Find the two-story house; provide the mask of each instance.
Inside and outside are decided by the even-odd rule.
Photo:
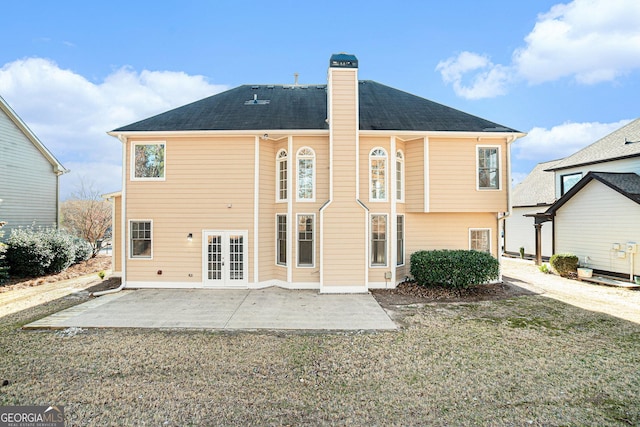
[[[22,227],[57,227],[59,223],[59,184],[60,176],[68,171],[55,157],[2,97],[0,97],[0,220],[7,223],[3,230],[4,234],[3,239],[8,238],[12,230]]]
[[[316,289],[328,293],[366,292],[370,288],[393,287],[409,275],[409,254],[420,249],[477,249],[499,256],[499,232],[504,215],[509,210],[510,144],[523,133],[373,81],[358,79],[358,60],[354,55],[340,54],[330,57],[327,84],[307,85],[244,85],[112,131],[122,144],[123,168],[123,192],[114,195],[116,214],[114,252],[114,269],[121,272],[126,287],[281,287]]]

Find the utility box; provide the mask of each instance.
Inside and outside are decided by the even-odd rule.
[[[628,242],[626,245],[626,253],[636,253],[637,251],[637,244],[634,242]]]
[[[611,250],[615,251],[619,251],[620,249],[620,244],[618,243],[613,243],[611,249]]]
[[[618,251],[617,253],[617,257],[620,259],[622,259],[626,258],[626,252],[624,251]]]

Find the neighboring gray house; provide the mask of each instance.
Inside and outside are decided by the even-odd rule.
[[[551,247],[554,253],[572,253],[578,256],[581,264],[588,264],[592,269],[624,275],[640,274],[640,255],[633,252],[637,248],[629,243],[640,243],[640,119],[637,119],[566,158],[553,162],[543,170],[536,169],[532,180],[540,184],[544,182],[544,188],[524,188],[524,192],[528,194],[535,192],[540,193],[540,199],[549,198],[549,194],[553,194],[554,203],[549,208],[534,209],[537,222],[542,223],[542,255],[548,255],[548,229],[552,229]],[[512,236],[533,228],[535,218],[525,217],[529,221],[512,222]],[[554,178],[551,182],[545,173],[552,174]],[[542,180],[534,178],[536,174],[544,176]],[[514,201],[514,207],[520,202]],[[517,243],[513,242],[509,250]],[[507,242],[509,233],[507,227]]]
[[[512,213],[505,221],[505,253],[519,256],[519,251],[522,246],[527,256],[535,256],[535,238],[536,232],[533,219],[524,215],[543,212],[553,204],[556,200],[554,189],[554,173],[547,170],[562,160],[556,160],[540,163],[533,169],[527,177],[514,188],[512,195]],[[550,257],[553,253],[552,243],[553,239],[553,223],[547,223],[542,229],[542,257]]]
[[[6,221],[7,225],[3,229],[5,240],[14,228],[29,226],[57,226],[59,221],[59,177],[67,171],[7,103],[4,99],[0,96],[0,221]]]

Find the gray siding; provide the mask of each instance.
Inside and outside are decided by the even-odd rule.
[[[511,216],[505,221],[505,251],[518,253],[520,248],[524,246],[526,254],[535,255],[535,237],[534,218],[522,216],[525,214],[544,212],[549,206],[539,206],[541,207],[523,208],[513,208]],[[553,232],[553,222],[544,222],[542,229],[542,255],[549,258],[552,254]]]
[[[1,230],[5,232],[4,239],[8,237],[13,228],[35,225],[40,226],[54,226],[57,222],[57,177],[53,170],[53,166],[4,112],[0,109],[0,200],[0,220],[9,223]]]

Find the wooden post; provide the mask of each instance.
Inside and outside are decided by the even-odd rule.
[[[534,225],[534,226],[536,230],[535,239],[535,257],[536,255],[535,264],[538,265],[538,266],[542,264],[542,246],[541,235],[542,223],[537,223],[537,221]]]

